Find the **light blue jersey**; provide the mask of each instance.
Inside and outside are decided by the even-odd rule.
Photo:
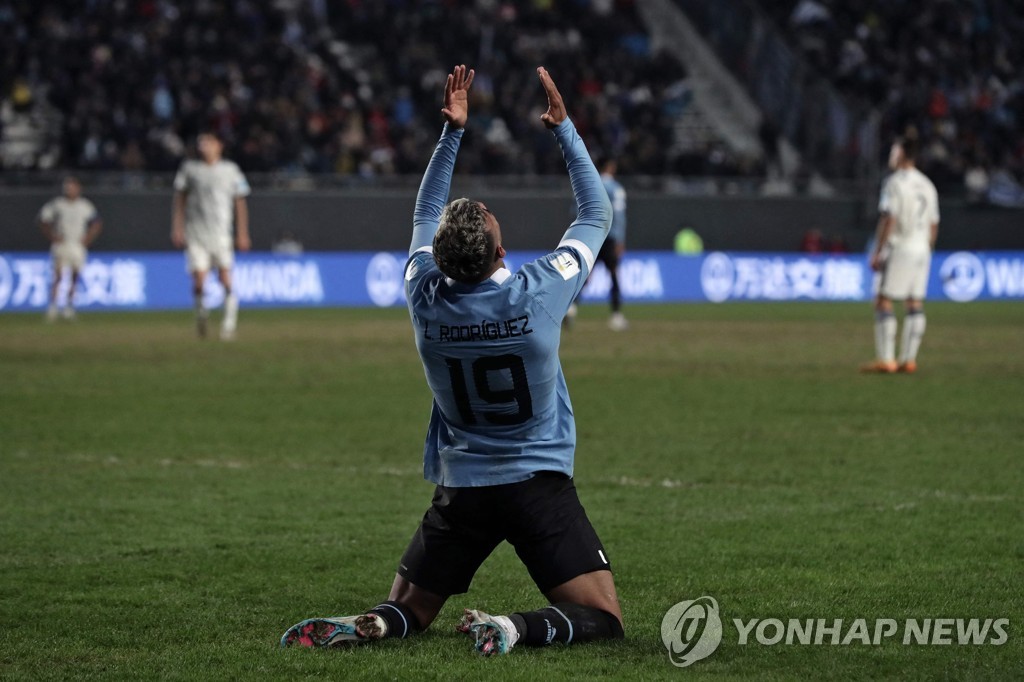
[[[418,349],[434,399],[424,450],[424,476],[433,483],[451,487],[470,487],[514,483],[531,478],[536,471],[556,471],[572,476],[576,438],[574,416],[558,354],[562,318],[584,284],[611,224],[611,208],[600,178],[582,141],[568,118],[553,130],[563,151],[579,213],[552,253],[524,266],[515,274],[504,268],[479,284],[461,284],[445,277],[434,262],[431,246],[446,199],[463,130],[444,130],[426,172],[416,202],[410,257],[405,273],[406,293]]]
[[[627,222],[626,217],[626,191],[620,182],[610,175],[602,175],[601,180],[612,204],[613,216],[609,235],[609,239],[613,239],[619,244],[625,243]]]

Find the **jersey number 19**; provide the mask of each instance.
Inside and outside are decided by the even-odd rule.
[[[516,413],[509,413],[493,410],[482,411],[482,417],[489,423],[499,425],[514,425],[523,423],[533,416],[532,401],[523,359],[519,355],[508,354],[497,356],[481,357],[472,362],[471,369],[474,385],[479,398],[488,404],[499,405],[515,403],[517,407]],[[456,403],[463,422],[467,424],[477,424],[478,420],[472,409],[464,368],[461,359],[445,358]],[[487,373],[506,370],[511,373],[512,385],[511,389],[491,389]]]

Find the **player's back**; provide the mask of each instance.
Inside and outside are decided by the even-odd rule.
[[[910,250],[926,250],[930,248],[931,225],[939,221],[938,198],[934,185],[922,172],[912,167],[895,171],[887,181],[883,199],[883,209],[891,214],[895,220],[890,242],[894,248]]]
[[[572,474],[575,434],[571,404],[558,357],[562,317],[572,297],[572,290],[557,284],[566,282],[558,267],[579,268],[571,251],[560,251],[528,264],[514,274],[503,268],[480,284],[462,284],[446,278],[438,271],[429,252],[414,255],[408,273],[408,292],[417,345],[434,402],[426,444],[425,473],[430,480],[450,486],[494,485],[520,481],[543,469]]]

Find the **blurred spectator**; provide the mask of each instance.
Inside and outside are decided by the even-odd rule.
[[[825,248],[824,238],[821,230],[814,228],[807,230],[803,236],[799,250],[804,253],[815,254],[819,254],[824,252]]]
[[[968,169],[964,177],[964,183],[968,198],[971,203],[983,203],[987,198],[989,187],[989,176],[987,171],[983,165],[977,164],[973,164]]]
[[[676,235],[674,241],[674,250],[677,255],[698,255],[702,253],[704,249],[703,240],[693,228],[689,227],[683,227]]]
[[[830,254],[837,255],[846,254],[850,252],[849,246],[842,234],[836,233],[830,237],[827,246],[827,252]]]
[[[37,93],[24,79],[16,78],[12,81],[5,79],[0,82],[9,83],[9,90],[0,103],[0,166],[10,169],[39,168],[51,168],[57,161],[57,149],[53,141],[60,124],[59,116],[42,95],[45,90]]]
[[[291,231],[283,231],[280,235],[272,244],[271,249],[272,253],[279,255],[296,256],[303,254],[303,246]]]

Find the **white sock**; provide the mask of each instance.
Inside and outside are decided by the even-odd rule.
[[[908,313],[904,318],[900,360],[902,363],[916,361],[916,357],[926,328],[926,318],[923,311],[919,312]]]
[[[237,295],[232,292],[225,297],[224,304],[224,310],[223,329],[230,332],[234,331],[237,325],[238,305]]]
[[[876,356],[878,360],[889,362],[895,361],[895,343],[897,328],[897,321],[892,313],[884,313],[876,312],[875,331]]]
[[[517,643],[520,637],[520,633],[511,619],[506,616],[492,616],[493,621],[500,626],[506,635],[507,639],[507,648],[510,649]]]

